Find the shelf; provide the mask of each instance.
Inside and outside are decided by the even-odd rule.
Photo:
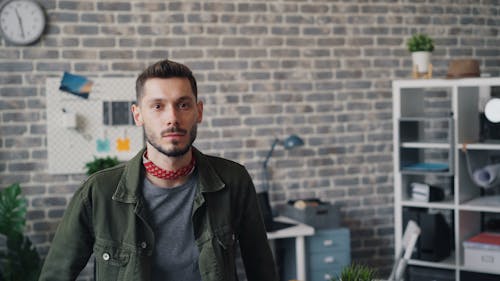
[[[462,271],[467,271],[481,273],[485,273],[489,274],[498,275],[500,274],[500,271],[489,270],[483,269],[477,269],[473,267],[467,267],[462,265],[458,268]]]
[[[425,202],[410,200],[402,200],[400,204],[404,207],[416,207],[421,208],[442,209],[454,209],[455,205],[453,199],[443,201],[439,202]]]
[[[450,256],[442,261],[438,262],[425,261],[412,259],[408,261],[408,264],[411,265],[421,266],[437,268],[454,270],[456,266],[456,264],[455,260],[456,260],[454,251],[452,252]]]
[[[498,77],[490,77],[486,78],[482,77],[476,78],[449,79],[428,79],[424,80],[420,79],[412,79],[398,80],[393,82],[393,86],[399,88],[415,88],[419,89],[426,88],[434,88],[447,87],[451,88],[456,86],[459,87],[469,87],[492,86],[498,86],[500,85]]]
[[[447,176],[451,176],[455,175],[451,172],[449,171],[428,171],[430,170],[421,171],[409,170],[401,169],[400,173],[404,175],[432,175]]]
[[[487,212],[496,213],[500,213],[500,197],[498,196],[491,196],[491,198],[481,197],[475,198],[471,200],[465,202],[459,205],[459,210],[468,211]]]
[[[405,142],[401,143],[401,147],[406,148],[419,148],[426,149],[424,148],[441,149],[449,149],[452,147],[451,146],[448,142],[444,141],[436,141],[430,142],[424,141],[426,142]]]
[[[411,265],[453,271],[456,281],[466,281],[460,271],[467,271],[500,275],[500,269],[492,268],[487,270],[464,267],[464,250],[462,243],[465,239],[480,232],[488,219],[497,219],[500,214],[500,196],[487,200],[477,197],[483,194],[473,181],[469,172],[469,167],[475,168],[496,163],[500,160],[500,141],[488,140],[482,128],[483,117],[480,113],[482,102],[497,91],[493,86],[500,87],[500,77],[486,78],[454,79],[419,79],[394,81],[392,85],[393,101],[393,134],[395,233],[395,249],[400,249],[403,243],[404,221],[408,219],[414,219],[421,224],[419,212],[440,213],[448,224],[450,233],[447,241],[455,241],[451,249],[451,256],[441,262],[435,262],[412,259],[407,263]],[[413,182],[426,183],[443,189],[446,200],[437,202],[425,202],[413,200],[407,192]],[[422,230],[421,235],[427,241],[432,241],[432,231]],[[461,152],[465,146],[469,155]],[[423,222],[428,229],[427,222]]]
[[[468,150],[500,150],[500,143],[469,143],[465,145]],[[461,143],[457,145],[458,150],[463,148],[463,143]]]
[[[431,122],[447,122],[452,119],[450,118],[452,117],[436,117],[416,116],[404,116],[406,117],[401,117],[398,119],[402,122],[420,122],[424,121]],[[449,114],[452,115],[452,113]]]

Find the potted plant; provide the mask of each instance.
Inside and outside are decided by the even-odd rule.
[[[434,44],[433,39],[427,35],[419,33],[421,34],[415,34],[408,40],[407,44],[408,50],[412,53],[412,57],[413,65],[417,73],[426,73],[430,70],[428,68],[430,64],[430,57],[431,53],[434,49]]]
[[[355,263],[352,264],[343,268],[340,274],[341,275],[336,278],[332,278],[331,281],[371,281],[375,280],[375,276],[376,272],[375,270],[367,266]]]
[[[29,238],[23,234],[25,225],[25,219],[27,208],[26,200],[20,196],[21,190],[19,184],[13,184],[8,187],[0,191],[0,235],[5,242],[5,246],[0,247],[0,280],[11,281],[23,280],[24,281],[34,281],[38,280],[42,264],[42,260],[39,255],[36,249],[32,244]]]
[[[103,158],[99,158],[94,156],[94,160],[86,163],[85,165],[87,170],[86,173],[88,176],[94,173],[103,169],[112,167],[120,163],[120,161],[116,158],[118,157],[112,157],[108,156]]]

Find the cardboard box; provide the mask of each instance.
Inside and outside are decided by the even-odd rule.
[[[492,272],[500,272],[500,234],[494,233],[483,232],[463,242],[464,250],[464,265],[471,268],[478,269],[486,270]]]

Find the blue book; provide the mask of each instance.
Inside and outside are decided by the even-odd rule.
[[[415,163],[403,166],[403,169],[407,170],[424,171],[448,171],[449,169],[449,165],[445,163],[436,163],[422,162],[418,162],[420,163]]]

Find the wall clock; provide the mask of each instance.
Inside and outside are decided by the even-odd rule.
[[[37,41],[42,35],[44,31],[46,23],[46,16],[43,7],[37,2],[33,0],[7,0],[0,4],[0,33],[5,40],[16,45],[28,45]]]

